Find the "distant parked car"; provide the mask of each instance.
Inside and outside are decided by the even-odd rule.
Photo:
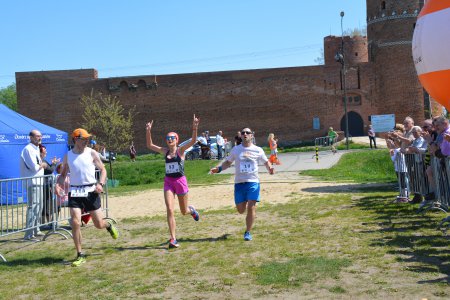
[[[185,150],[185,159],[188,160],[201,159],[201,148],[199,144],[195,143],[194,145]],[[211,136],[210,139],[210,150],[206,158],[207,159],[213,159],[217,158],[217,149],[216,136]],[[191,138],[179,144],[180,147],[185,145],[189,143],[191,140]]]

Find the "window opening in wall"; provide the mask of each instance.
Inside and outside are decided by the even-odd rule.
[[[355,52],[355,56],[358,56],[358,52]]]
[[[316,130],[320,130],[320,121],[319,117],[315,116],[314,118],[313,116],[313,129]]]
[[[386,8],[386,3],[387,2],[383,1],[381,3],[381,10],[385,10]]]
[[[347,101],[348,105],[361,105],[361,96],[357,95],[355,96],[347,96]],[[342,103],[346,102],[345,101],[345,99],[343,96],[342,98]]]

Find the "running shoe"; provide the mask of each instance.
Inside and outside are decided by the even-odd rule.
[[[193,206],[189,206],[191,213],[191,215],[195,221],[199,221],[199,214],[195,209]]]
[[[410,202],[409,198],[405,197],[398,197],[395,202],[396,203],[406,203]]]
[[[75,261],[73,261],[71,265],[74,267],[77,267],[86,262],[86,256],[83,254],[79,255],[78,255]]]
[[[250,241],[252,240],[252,236],[250,232],[248,231],[247,230],[244,234],[244,240],[246,241]]]
[[[178,248],[179,246],[179,245],[176,239],[170,239],[169,244],[169,249],[174,248]]]
[[[113,239],[117,239],[119,237],[119,233],[118,229],[114,226],[113,221],[109,220],[107,220],[107,223],[111,226],[107,227],[107,230],[110,234]]]

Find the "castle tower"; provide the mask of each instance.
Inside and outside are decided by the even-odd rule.
[[[352,37],[348,36],[344,36],[344,53],[346,60],[346,64],[350,66],[355,65],[359,63],[363,63],[368,61],[367,44],[367,38],[364,36],[356,36]],[[335,61],[335,57],[336,53],[341,51],[342,43],[342,36],[326,36],[324,39],[324,61],[325,65],[340,65],[340,63]]]
[[[372,92],[373,100],[378,110],[373,114],[395,114],[397,122],[402,122],[404,118],[409,115],[418,123],[424,120],[425,96],[417,75],[412,58],[412,39],[414,28],[418,13],[423,5],[423,1],[415,0],[367,0],[367,22],[368,56],[374,71]]]

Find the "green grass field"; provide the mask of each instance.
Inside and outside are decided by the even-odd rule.
[[[167,228],[165,216],[152,216],[119,220],[121,236],[117,241],[111,239],[107,232],[94,229],[92,225],[83,229],[85,251],[88,255],[86,264],[78,268],[68,266],[74,255],[72,242],[53,235],[46,241],[33,244],[17,241],[1,242],[0,252],[8,258],[8,263],[0,263],[0,299],[78,299],[82,298],[105,299],[306,299],[444,299],[450,298],[448,238],[435,228],[445,215],[441,213],[416,214],[417,205],[391,203],[396,194],[392,181],[395,175],[387,174],[390,161],[386,151],[363,151],[345,155],[341,163],[331,169],[301,174],[337,181],[341,179],[353,186],[334,187],[333,191],[308,196],[298,193],[292,193],[285,204],[271,204],[265,201],[258,207],[253,242],[243,242],[242,228],[245,217],[236,213],[234,208],[201,211],[201,222],[194,222],[190,216],[183,218],[177,213],[178,236],[181,248],[171,251],[167,250]],[[374,164],[364,172],[349,172],[348,169],[365,168],[368,163]]]

